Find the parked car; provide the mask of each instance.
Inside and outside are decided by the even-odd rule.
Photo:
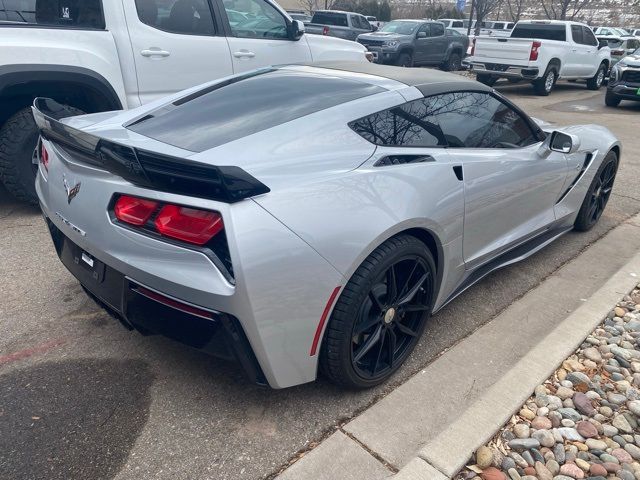
[[[611,70],[605,98],[605,102],[607,106],[616,107],[623,100],[640,101],[640,48],[631,54],[626,56],[616,63]]]
[[[598,37],[599,40],[605,40],[611,51],[611,66],[615,65],[620,60],[640,48],[640,39],[631,37]]]
[[[395,20],[387,23],[376,32],[359,35],[357,41],[368,48],[374,55],[374,61],[379,63],[394,64],[407,67],[422,65],[438,65],[447,70],[459,70],[469,42],[466,36],[447,33],[443,24],[438,21],[410,20]]]
[[[37,190],[57,253],[62,262],[90,294],[134,329],[165,334],[204,351],[238,358],[254,380],[279,389],[314,380],[320,369],[334,382],[351,387],[370,387],[384,381],[404,363],[419,339],[430,316],[488,273],[527,257],[571,229],[585,231],[597,224],[610,196],[620,156],[620,144],[608,129],[591,124],[545,131],[516,106],[490,88],[464,77],[427,69],[404,69],[371,64],[342,62],[333,65],[272,67],[206,84],[137,109],[57,120],[70,112],[50,99],[37,99],[33,110],[42,135]]]
[[[593,30],[595,35],[599,37],[616,37],[631,36],[630,32],[624,29],[617,27],[594,27]]]
[[[444,24],[446,28],[454,30],[462,34],[467,35],[467,27],[468,21],[461,19],[438,19],[438,21]]]
[[[292,21],[278,5],[270,0],[214,0],[215,9],[205,0],[128,0],[121,2],[85,0],[74,9],[58,12],[56,0],[30,0],[17,4],[25,10],[13,10],[15,2],[0,2],[0,27],[0,177],[9,191],[18,198],[35,203],[37,199],[34,186],[35,170],[31,162],[37,138],[37,131],[31,115],[30,105],[35,97],[45,95],[75,108],[77,113],[131,108],[203,82],[273,64],[334,60],[366,60],[366,49],[355,42],[304,34],[302,22]]]
[[[380,23],[375,16],[365,16],[366,20],[368,21],[372,28],[372,31],[376,31],[381,25],[381,21]]]
[[[301,21],[306,24],[310,22],[311,22],[312,17],[310,15],[303,13],[295,12],[291,12],[287,11],[288,15],[294,20],[298,20]]]
[[[581,23],[565,21],[534,21],[521,21],[516,24],[509,38],[477,37],[472,45],[472,54],[466,61],[475,73],[478,80],[488,85],[492,85],[500,78],[531,81],[537,94],[548,95],[558,79],[586,79],[588,89],[598,90],[602,85],[611,62],[610,49],[606,47],[601,47],[591,28]]]
[[[514,27],[514,22],[498,21],[485,21],[480,31],[480,35],[488,35],[506,37],[510,36],[510,34]]]
[[[638,37],[640,37],[640,29],[632,29],[630,33],[631,33],[631,35]]]
[[[364,16],[356,13],[330,10],[320,10],[315,12],[310,23],[306,24],[306,30],[308,33],[336,37],[349,40],[355,40],[359,34],[367,32],[371,32],[373,28]]]

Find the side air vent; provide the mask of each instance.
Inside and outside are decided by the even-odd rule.
[[[560,203],[564,199],[577,183],[584,174],[587,169],[591,163],[594,157],[593,153],[588,153],[585,157],[583,164],[579,172],[573,180],[569,186],[556,202],[556,204]]]
[[[389,155],[382,158],[375,162],[374,167],[380,167],[413,163],[434,162],[435,160],[432,156],[428,155]]]

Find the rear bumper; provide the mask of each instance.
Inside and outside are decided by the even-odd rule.
[[[478,74],[486,74],[498,77],[523,79],[528,80],[534,80],[538,78],[540,73],[538,67],[531,67],[500,64],[485,63],[476,61],[465,61],[464,64],[469,66],[471,70]]]
[[[44,216],[57,253],[62,263],[94,299],[129,328],[134,329],[143,334],[160,334],[208,354],[228,360],[235,360],[239,362],[250,380],[258,384],[266,385],[267,381],[239,321],[233,315],[196,306],[154,290],[122,273],[116,269],[90,256],[68,238],[62,232],[50,219]]]

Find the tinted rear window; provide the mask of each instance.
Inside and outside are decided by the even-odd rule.
[[[73,28],[105,29],[101,0],[0,0],[0,23],[4,22]]]
[[[516,24],[516,25],[511,34],[511,38],[528,38],[552,40],[562,41],[566,41],[566,30],[564,24],[555,25],[553,24]]]
[[[317,23],[326,25],[341,26],[348,27],[347,16],[346,14],[337,13],[319,12],[315,13],[312,19],[312,23]]]
[[[208,88],[153,111],[141,119],[128,125],[128,129],[143,135],[177,147],[196,152],[200,152],[333,106],[384,91],[382,88],[362,82],[326,75],[270,69],[236,78],[223,84]]]

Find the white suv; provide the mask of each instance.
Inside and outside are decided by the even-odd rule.
[[[79,113],[132,108],[174,92],[218,78],[274,64],[299,63],[328,60],[366,60],[366,48],[354,42],[328,37],[305,35],[303,23],[291,19],[283,9],[270,0],[88,0],[65,2],[54,0],[5,0],[0,3],[0,105],[0,176],[8,190],[20,199],[36,202],[32,156],[37,139],[37,131],[29,107],[36,96],[47,96],[72,107]]]

